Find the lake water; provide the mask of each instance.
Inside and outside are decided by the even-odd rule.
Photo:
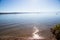
[[[26,23],[24,24],[29,23],[60,23],[59,21],[60,19],[60,14],[55,15],[57,14],[55,13],[34,13],[36,14],[32,13],[33,14],[29,13],[27,14],[6,14],[0,15],[0,24],[2,24],[6,23],[4,24],[9,23]]]
[[[32,31],[33,30],[33,26],[35,26],[40,29],[39,30],[45,30],[45,29],[48,29],[55,25],[55,24],[59,24],[60,23],[60,14],[56,14],[56,13],[26,13],[27,14],[23,13],[23,14],[0,14],[0,36],[8,36],[9,35],[9,36],[14,36],[19,34],[20,37],[22,36],[23,37],[23,35],[20,35],[21,34],[24,33],[25,36],[25,34],[27,35],[30,36],[30,34],[32,34],[33,31]],[[44,31],[43,32],[44,32]],[[25,32],[25,33],[24,32]],[[44,35],[43,35],[44,36]]]
[[[37,13],[33,14],[35,13],[30,14],[32,13],[28,13],[26,14],[4,14],[0,15],[0,26],[7,25],[8,24],[12,24],[16,23],[21,24],[46,24],[51,25],[52,24],[56,24],[60,23],[60,14],[55,15],[57,14],[55,13]]]

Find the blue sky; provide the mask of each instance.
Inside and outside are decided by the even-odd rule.
[[[0,0],[0,12],[50,12],[53,11],[51,12],[60,11],[60,0]]]

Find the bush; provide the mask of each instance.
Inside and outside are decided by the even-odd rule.
[[[60,40],[60,24],[55,25],[52,29],[51,27],[51,30],[52,34],[55,35],[56,39],[59,40]]]

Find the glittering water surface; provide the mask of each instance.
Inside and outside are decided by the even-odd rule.
[[[31,36],[29,39],[44,39],[44,37],[40,36],[39,37],[38,31],[39,33],[39,29],[35,26],[33,28],[32,38]]]
[[[30,14],[31,13],[27,14],[1,14],[0,17],[0,36],[12,36],[16,37],[14,36],[21,37],[27,37],[29,39],[44,39],[45,38],[49,40],[48,38],[50,37],[50,33],[48,29],[52,27],[53,25],[58,24],[60,23],[60,15],[57,14],[57,15],[54,13],[49,14],[51,13],[38,13],[32,14],[34,13]],[[53,37],[49,38],[52,39],[52,38]],[[34,24],[35,24],[35,25],[34,26]],[[33,26],[32,27],[32,25],[33,25]],[[42,30],[42,31],[41,32],[41,30]]]

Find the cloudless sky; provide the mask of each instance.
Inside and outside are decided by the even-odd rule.
[[[53,12],[57,11],[60,11],[60,0],[0,0],[0,12],[48,12],[55,11]]]

